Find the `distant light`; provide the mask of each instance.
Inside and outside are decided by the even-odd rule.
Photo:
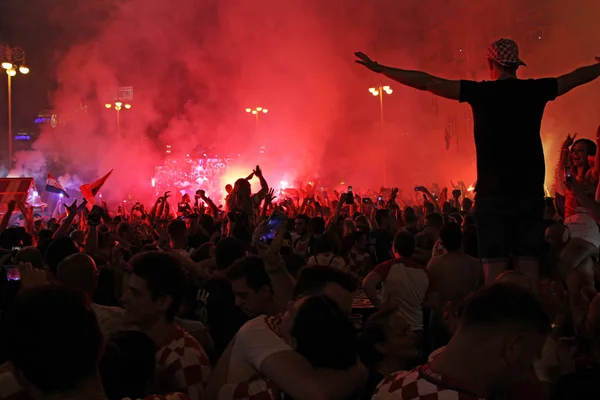
[[[254,115],[257,115],[258,113],[258,111],[257,110],[253,110],[250,112]]]
[[[186,157],[189,157],[189,154],[186,154]]]
[[[25,140],[27,141],[31,139],[32,138],[28,135],[16,135],[14,138],[14,140]]]
[[[474,191],[474,187],[472,186],[471,186],[466,190],[469,192],[473,192]]]
[[[268,109],[263,109],[262,111],[263,113],[267,113],[268,111]]]
[[[112,107],[112,104],[108,103],[106,103],[105,106],[108,110],[109,109]]]
[[[14,69],[9,69],[6,71],[9,76],[14,77],[16,74],[16,70]]]
[[[539,35],[538,40],[541,40],[543,38],[540,36]]]
[[[59,194],[59,197],[62,198],[64,196],[61,192],[61,194]]]
[[[36,191],[38,190],[34,190],[32,193],[34,197],[38,197],[39,195],[40,194]]]
[[[379,95],[379,91],[376,90],[372,92],[373,96],[378,96]]]
[[[120,107],[122,106],[122,102],[118,101],[116,103],[115,101],[115,106]]]
[[[127,201],[128,200],[123,200],[123,203],[126,203]]]
[[[252,109],[251,108],[247,108],[244,110],[248,113],[252,112]]]
[[[264,109],[262,107],[258,107],[257,106],[256,111],[260,112]]]
[[[203,154],[204,157],[208,156],[206,155],[208,154]]]
[[[8,70],[13,68],[13,64],[9,62],[3,62],[1,65],[3,69],[4,69]]]
[[[345,183],[343,180],[341,183],[340,181],[340,185],[344,185]]]
[[[128,109],[130,109],[132,107],[131,104],[125,104],[125,108]]]
[[[464,50],[460,49],[459,48],[459,52],[462,52]]]
[[[155,178],[152,178],[151,181],[151,186],[154,187],[156,186],[156,183]]]
[[[30,71],[31,70],[27,67],[23,65],[19,67],[19,71],[23,74],[25,75],[29,73]]]
[[[285,189],[288,187],[289,183],[286,181],[280,181],[280,182],[281,189]]]

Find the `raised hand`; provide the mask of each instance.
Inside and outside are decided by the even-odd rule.
[[[563,149],[566,149],[572,146],[577,136],[577,133],[574,133],[572,137],[569,133],[563,144]]]
[[[168,199],[171,195],[171,192],[169,191],[165,191],[167,192],[164,192],[163,198],[164,200]]]
[[[276,198],[276,197],[274,194],[274,190],[272,187],[268,192],[265,198],[265,201],[269,204],[273,202]]]
[[[263,176],[262,171],[259,165],[257,165],[255,170],[253,172],[256,177],[261,178]]]
[[[378,73],[382,72],[384,67],[376,62],[372,60],[365,54],[361,52],[355,52],[355,56],[359,59],[354,61],[355,62],[364,66],[373,71]]]
[[[65,204],[63,204],[67,211],[69,216],[75,216],[77,213],[78,209],[77,204],[77,200],[74,200],[74,201],[70,206]]]

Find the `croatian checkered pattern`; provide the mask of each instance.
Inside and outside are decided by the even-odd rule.
[[[420,378],[418,370],[417,369],[410,371],[402,371],[393,373],[389,375],[381,382],[371,400],[470,400],[486,400],[481,398],[440,387],[424,379]]]
[[[159,392],[165,393],[174,392],[181,392],[186,394],[193,400],[201,400],[211,369],[207,355],[198,342],[191,336],[180,328],[176,326],[176,330],[169,343],[158,350],[156,354],[157,368],[157,381]]]
[[[283,399],[283,393],[270,381],[264,378],[257,377],[248,381],[238,383],[233,391],[232,400],[279,400]]]
[[[501,65],[506,66],[511,66],[520,65],[527,66],[524,62],[519,59],[519,52],[517,44],[513,40],[507,39],[502,38],[491,45],[488,49],[487,58],[496,62]]]

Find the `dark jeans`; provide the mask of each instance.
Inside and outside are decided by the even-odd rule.
[[[476,222],[480,257],[484,261],[505,261],[513,255],[522,258],[529,258],[538,259],[544,242],[544,227],[543,220],[545,205],[543,197],[537,198],[510,198],[488,197],[484,198],[476,197],[474,215]]]

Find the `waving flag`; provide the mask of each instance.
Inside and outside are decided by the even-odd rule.
[[[80,186],[80,190],[84,198],[87,200],[88,204],[92,206],[96,204],[95,197],[113,171],[112,169],[111,171],[101,178],[90,184],[85,184]]]
[[[67,198],[71,197],[69,195],[64,188],[58,181],[54,176],[49,173],[48,174],[46,184],[46,192],[56,193],[57,194],[61,194],[65,197]]]

